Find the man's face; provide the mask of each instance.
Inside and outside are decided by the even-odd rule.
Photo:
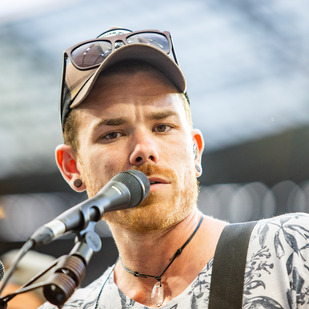
[[[170,227],[185,218],[195,205],[198,191],[194,165],[192,131],[185,114],[181,96],[162,74],[153,70],[149,72],[139,72],[133,75],[117,74],[105,76],[99,78],[87,99],[76,111],[76,119],[78,126],[79,149],[77,157],[77,165],[87,189],[89,197],[94,196],[117,172],[135,169],[145,172],[151,183],[150,192],[147,198],[136,208],[106,213],[103,217],[111,224],[121,225],[126,228],[141,232]]]

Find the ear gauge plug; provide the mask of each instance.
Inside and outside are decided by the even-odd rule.
[[[195,167],[196,170],[198,175],[197,176],[197,177],[201,176],[202,172],[202,168],[200,164],[196,164]]]
[[[74,180],[74,185],[77,189],[78,188],[82,186],[82,182],[81,179],[78,179]]]

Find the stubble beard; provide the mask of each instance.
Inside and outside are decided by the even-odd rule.
[[[108,224],[115,225],[133,231],[141,233],[157,230],[161,230],[170,228],[183,220],[196,205],[198,194],[198,184],[195,174],[195,170],[193,166],[187,166],[183,185],[172,169],[159,167],[151,164],[146,164],[135,169],[147,174],[145,176],[160,175],[170,182],[168,193],[164,192],[151,192],[144,201],[135,208],[109,212],[104,214],[103,218]],[[84,179],[89,197],[94,196],[103,186],[98,185],[99,181],[84,174]]]

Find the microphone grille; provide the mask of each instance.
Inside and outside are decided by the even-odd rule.
[[[113,179],[122,183],[126,185],[130,192],[131,196],[131,200],[129,206],[130,207],[134,207],[136,206],[146,198],[149,192],[150,188],[150,184],[148,179],[146,175],[143,173],[139,171],[135,170],[129,170],[127,171],[118,173]]]

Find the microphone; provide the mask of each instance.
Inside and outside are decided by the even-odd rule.
[[[3,279],[5,271],[3,263],[0,261],[0,281]]]
[[[135,207],[147,197],[150,189],[150,184],[148,179],[144,173],[136,170],[130,170],[118,173],[93,197],[67,210],[48,223],[39,228],[30,238],[34,244],[47,244],[57,237],[62,235],[67,232],[72,231],[80,231],[87,227],[90,221],[99,221],[105,212],[107,212]]]

